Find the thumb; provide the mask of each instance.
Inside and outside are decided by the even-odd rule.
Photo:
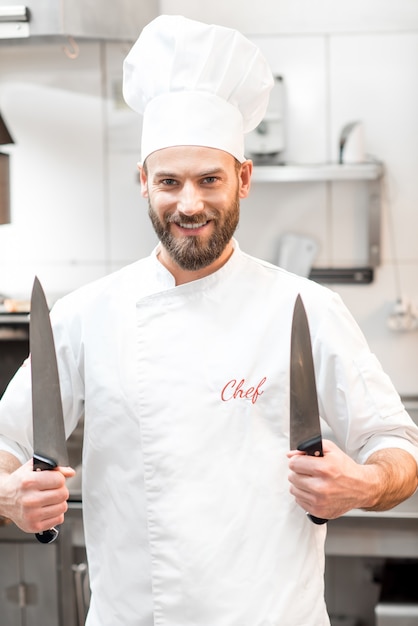
[[[65,478],[70,478],[75,476],[76,472],[74,468],[68,466],[62,467],[64,466],[59,466],[55,469],[61,472]]]

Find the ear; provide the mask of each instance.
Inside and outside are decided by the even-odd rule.
[[[251,185],[251,179],[253,168],[253,164],[251,160],[245,160],[241,165],[238,178],[239,180],[239,197],[242,199],[247,197],[249,193]]]
[[[141,186],[141,194],[144,198],[148,198],[148,188],[147,175],[144,166],[139,163],[137,165],[139,173],[139,177]]]

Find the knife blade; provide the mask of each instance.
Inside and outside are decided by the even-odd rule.
[[[290,380],[290,448],[300,450],[311,456],[323,457],[322,441],[316,385],[309,325],[304,305],[300,293],[296,299],[294,307],[291,335]],[[316,524],[325,524],[328,520],[323,518],[319,518],[308,513],[308,517]]]
[[[55,347],[46,297],[39,279],[35,276],[31,298],[30,321],[30,344],[32,388],[33,449],[34,447],[33,464],[34,471],[52,470],[58,466],[68,466],[68,461],[59,378]],[[40,543],[50,543],[56,539],[60,531],[56,527],[35,535]]]

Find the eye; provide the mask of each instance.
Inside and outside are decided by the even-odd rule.
[[[202,182],[205,184],[213,184],[217,182],[218,178],[219,177],[213,176],[208,176],[204,178]]]
[[[165,178],[160,181],[160,184],[164,186],[172,186],[176,184],[176,182],[174,179],[170,178]]]

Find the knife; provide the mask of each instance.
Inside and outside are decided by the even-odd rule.
[[[304,305],[301,296],[298,295],[295,302],[293,316],[291,335],[290,380],[290,448],[300,450],[311,456],[322,457],[323,453],[318,403],[313,360],[310,334],[308,322]],[[316,524],[326,524],[327,519],[319,518],[308,513],[308,517]]]
[[[67,452],[59,378],[55,348],[48,307],[44,292],[39,279],[35,277],[31,298],[30,321],[30,340],[32,392],[33,436],[33,465],[34,471],[52,470],[58,466],[68,466],[69,462]],[[36,534],[36,538],[42,543],[50,543],[58,537],[59,531],[56,527]]]

